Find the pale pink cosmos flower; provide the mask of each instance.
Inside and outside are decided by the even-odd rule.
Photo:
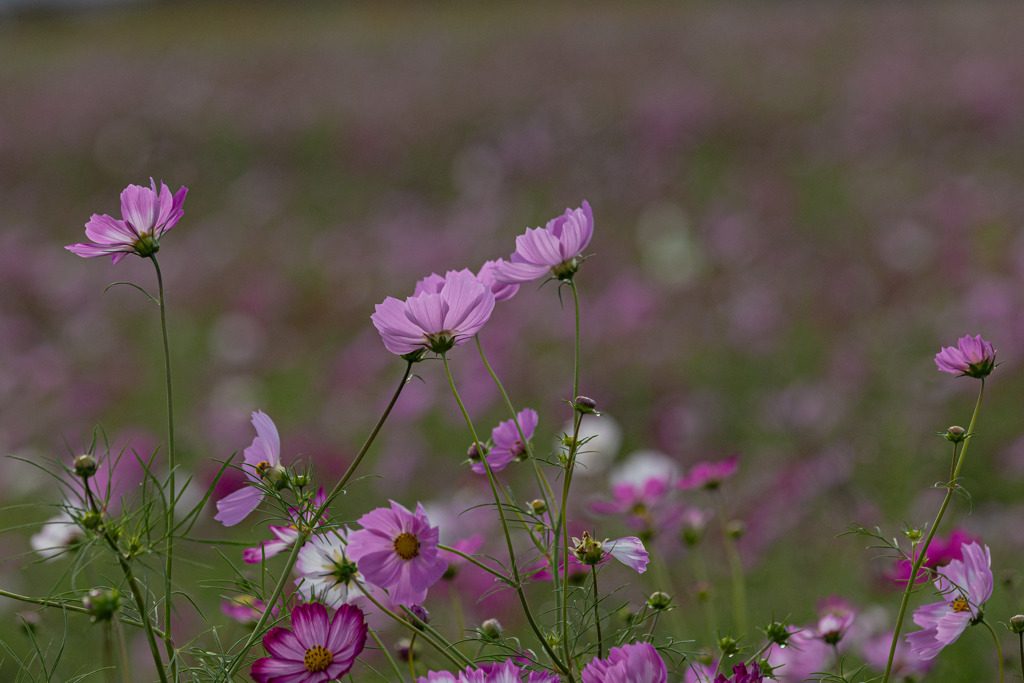
[[[923,629],[907,635],[906,640],[917,657],[926,660],[932,659],[946,646],[956,641],[965,629],[980,617],[983,606],[991,596],[993,589],[993,578],[989,548],[973,542],[962,545],[962,560],[954,560],[944,567],[938,569],[935,585],[940,594],[952,599],[923,606],[916,610],[913,617],[914,622]]]
[[[183,203],[188,190],[183,186],[172,196],[167,186],[161,182],[159,192],[154,181],[151,177],[151,188],[130,185],[121,193],[122,220],[106,215],[94,214],[86,225],[86,235],[92,242],[65,246],[69,251],[85,258],[111,255],[113,264],[117,263],[127,255],[133,253],[143,257],[152,256],[159,248],[159,241],[163,234],[175,226],[183,214]]]
[[[528,228],[526,233],[516,238],[516,250],[510,257],[508,262],[497,264],[493,272],[494,280],[499,283],[516,284],[532,281],[547,274],[562,280],[571,280],[581,262],[580,255],[589,243],[593,234],[593,218],[590,205],[584,200],[580,209],[566,209],[565,214],[549,221],[544,228]]]
[[[596,565],[601,564],[613,558],[639,573],[645,573],[649,559],[649,555],[640,539],[636,537],[624,537],[613,540],[597,541],[586,531],[582,531],[582,538],[572,537],[572,551],[570,558],[587,565]]]
[[[429,588],[441,578],[447,568],[447,562],[438,553],[439,532],[437,527],[431,526],[421,503],[414,514],[395,501],[390,501],[391,508],[378,508],[362,516],[357,522],[364,528],[350,533],[346,550],[348,557],[356,561],[359,570],[368,582],[388,591],[391,602],[407,606],[424,603]]]
[[[250,481],[234,492],[216,502],[218,513],[214,518],[226,526],[232,526],[239,523],[257,507],[264,497],[264,491],[261,487],[261,478],[276,468],[280,468],[280,439],[275,424],[263,411],[257,411],[252,414],[252,423],[256,430],[257,434],[252,443],[244,452],[244,461],[241,468]]]
[[[516,459],[525,455],[526,447],[520,437],[516,421],[511,419],[502,422],[492,430],[491,440],[493,444],[485,456],[488,464],[493,472],[499,472]],[[527,442],[531,439],[537,426],[539,419],[537,412],[527,407],[518,413],[517,420]],[[486,469],[482,461],[475,461],[470,464],[472,469],[477,474],[486,474]]]
[[[271,628],[263,638],[263,646],[271,656],[259,659],[251,666],[251,674],[256,683],[325,683],[339,679],[347,673],[364,647],[368,631],[362,612],[352,605],[343,605],[330,619],[325,607],[318,603],[305,603],[294,608],[291,614],[293,631],[278,627]]]
[[[992,372],[995,366],[996,351],[991,343],[984,340],[979,335],[972,337],[968,335],[959,339],[957,348],[945,347],[935,356],[935,361],[940,371],[962,376],[968,376],[976,378],[983,378]]]
[[[484,263],[476,275],[478,280],[489,287],[494,295],[496,303],[511,299],[518,292],[520,285],[500,282],[494,279],[494,271],[499,268],[503,267],[505,261],[500,258],[496,260],[490,260]]]
[[[635,643],[611,648],[606,659],[594,659],[584,668],[581,674],[582,683],[664,683],[668,681],[666,665],[654,647],[648,643]]]
[[[495,300],[490,288],[480,282],[471,273],[451,271],[447,274],[442,285],[438,288],[439,276],[433,275],[417,284],[417,292],[403,302],[390,296],[375,307],[375,312],[371,318],[388,350],[401,356],[425,349],[441,353],[463,344],[475,335],[489,319]]]

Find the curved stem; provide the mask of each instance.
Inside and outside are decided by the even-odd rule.
[[[438,549],[455,554],[470,562],[476,566],[488,572],[508,585],[514,585],[514,581],[504,574],[492,568],[481,562],[474,557],[463,552],[453,547],[442,544],[438,544]]]
[[[415,680],[416,677],[414,665],[414,649],[417,633],[413,633],[410,642],[407,657],[410,674],[412,680]]]
[[[979,622],[987,628],[993,639],[997,653],[999,672],[999,682],[1004,683],[1004,671],[1003,658],[1001,649],[997,634],[990,624],[983,619]]]
[[[166,304],[162,273],[155,252],[150,257],[155,269],[158,285],[158,302],[160,313],[163,348],[166,392],[168,448],[168,506],[166,512],[167,537],[165,551],[164,598],[164,642],[171,667],[172,678],[177,680],[177,666],[172,637],[172,596],[173,534],[177,493],[175,479],[176,471],[175,438],[171,362],[166,315]]]
[[[955,490],[956,484],[965,461],[965,456],[972,438],[977,418],[979,414],[985,387],[985,381],[982,377],[979,393],[967,433],[960,454],[953,472],[953,476],[948,485],[947,492],[918,555],[913,564],[901,602],[885,671],[883,676],[882,683],[888,683],[892,669],[895,653],[910,597],[914,587],[916,578],[924,561],[926,553],[942,519]]]
[[[322,517],[331,501],[343,488],[351,478],[372,444],[397,401],[411,374],[413,361],[407,361],[407,366],[400,382],[386,408],[346,472],[326,498],[322,506],[312,514],[309,524],[300,525],[299,532],[270,599],[266,601],[267,608],[260,617],[243,646],[242,650],[232,658],[226,670],[224,680],[229,680],[241,668],[245,657],[262,633],[271,615],[272,609],[282,594],[298,556],[299,551],[311,535],[313,524]]]
[[[570,681],[574,681],[571,671],[562,663],[552,649],[535,619],[524,593],[511,537],[494,474],[485,456],[480,459],[484,465],[500,519],[509,555],[515,588],[525,614],[530,625],[545,651],[551,659],[556,668],[566,675]],[[484,453],[480,442],[464,404],[456,388],[445,353],[441,355],[451,390],[472,435],[479,453]]]
[[[367,629],[370,636],[375,642],[391,666],[396,675],[396,681],[400,682],[404,680],[404,677],[394,658],[392,656],[389,650],[386,648],[374,629]],[[412,679],[415,680],[415,675]]]

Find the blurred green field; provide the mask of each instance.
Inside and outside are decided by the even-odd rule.
[[[862,538],[837,537],[852,520],[892,535],[932,519],[950,454],[936,433],[969,420],[976,383],[936,372],[933,354],[969,332],[994,341],[1002,364],[990,380],[964,484],[972,497],[955,501],[943,529],[961,526],[991,545],[998,586],[987,613],[997,623],[1022,610],[1018,564],[1024,553],[1019,492],[1024,469],[1019,397],[1024,386],[1018,347],[1024,337],[1024,51],[1018,38],[1024,9],[1011,4],[667,3],[379,3],[168,2],[75,13],[26,13],[0,17],[0,452],[56,469],[80,450],[100,422],[116,450],[128,439],[146,453],[165,437],[158,312],[135,290],[105,286],[118,279],[154,287],[148,262],[77,259],[61,247],[83,239],[82,226],[92,213],[117,213],[120,189],[149,180],[190,188],[183,219],[163,243],[174,361],[180,457],[202,493],[221,461],[250,443],[249,412],[262,408],[278,422],[286,453],[308,460],[328,482],[344,471],[401,373],[402,363],[386,352],[368,317],[384,296],[406,297],[423,276],[509,256],[516,235],[588,200],[595,209],[595,237],[582,275],[583,387],[623,428],[619,460],[639,449],[657,449],[686,467],[740,453],[742,468],[725,492],[732,515],[748,523],[743,545],[753,622],[813,620],[816,601],[834,594],[894,612],[899,600]],[[365,475],[334,514],[348,521],[391,498],[406,504],[479,500],[482,484],[461,463],[469,439],[436,363],[427,363],[372,453]],[[541,413],[539,443],[550,443],[566,419],[571,377],[571,318],[551,286],[527,287],[498,311],[480,336],[515,401]],[[68,563],[36,561],[27,539],[61,497],[51,479],[17,459],[0,463],[6,489],[0,588],[35,595],[88,588],[113,570],[99,562],[67,575]],[[206,584],[266,533],[260,518],[227,532],[212,520],[212,505],[195,536],[227,542],[186,544],[179,581],[229,642],[245,632],[218,613],[222,588]],[[987,635],[975,628],[941,655],[929,681],[992,680],[994,666]],[[452,360],[479,426],[506,418],[499,398],[469,347]],[[52,681],[95,668],[100,628],[69,614],[69,643]],[[661,541],[686,625],[701,630],[689,561],[676,539]],[[27,605],[0,602],[1,679],[19,681],[13,661],[32,652],[14,616]],[[580,480],[578,515],[609,490],[604,471]],[[51,612],[38,628],[51,662],[65,627]],[[708,553],[724,605],[728,575],[713,542]],[[622,598],[634,601],[658,586],[648,573]],[[429,607],[448,628],[453,619],[443,598]],[[526,499],[532,479],[517,473],[508,481]],[[190,608],[178,632],[197,629],[202,619]],[[467,605],[471,623],[491,615]],[[625,530],[602,520],[611,538]]]

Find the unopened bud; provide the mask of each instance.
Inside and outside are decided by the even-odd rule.
[[[725,529],[730,538],[735,539],[742,537],[746,530],[746,526],[745,523],[739,520],[732,520],[727,524]]]
[[[785,646],[790,638],[791,634],[784,624],[777,622],[773,622],[764,629],[764,633],[769,641],[780,646]]]
[[[1015,633],[1019,634],[1024,633],[1024,615],[1019,614],[1010,618],[1009,623],[1009,630]]]
[[[963,427],[957,426],[950,426],[943,435],[945,439],[951,442],[956,443],[962,442],[966,437],[966,431]]]
[[[81,523],[84,528],[94,531],[98,529],[103,523],[102,515],[97,512],[91,511],[84,514],[81,518]]]
[[[664,610],[670,605],[672,598],[669,594],[661,591],[658,591],[651,594],[646,603],[653,609],[658,610]]]
[[[573,406],[576,411],[581,414],[597,414],[596,407],[597,404],[595,400],[586,396],[577,396],[573,402]]]
[[[739,643],[730,636],[724,636],[719,639],[718,646],[723,657],[732,657],[739,653]]]
[[[297,488],[301,488],[305,487],[309,485],[310,480],[308,475],[304,473],[300,473],[292,475],[292,484]]]
[[[467,450],[467,456],[470,461],[477,462],[481,460],[481,456],[480,449],[476,443],[472,443]]]
[[[90,616],[93,622],[106,621],[111,620],[118,610],[120,602],[120,597],[118,591],[114,589],[107,590],[96,588],[89,592],[87,596],[83,598],[83,605]]]
[[[98,465],[96,459],[90,454],[86,453],[78,456],[74,459],[74,470],[76,475],[85,478],[91,477],[97,471]]]
[[[482,635],[489,640],[496,641],[500,638],[503,631],[503,627],[497,619],[491,618],[482,622],[480,629]]]
[[[411,620],[414,626],[421,630],[430,621],[430,613],[426,608],[418,604],[414,604],[408,609],[414,618]]]
[[[699,602],[706,602],[711,598],[712,588],[710,583],[701,581],[694,584],[694,593]]]

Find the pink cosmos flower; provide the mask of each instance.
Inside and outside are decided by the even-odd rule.
[[[582,683],[607,683],[611,681],[618,683],[667,683],[667,670],[664,662],[654,647],[648,643],[636,643],[610,649],[607,659],[593,659],[583,670],[581,676]]]
[[[949,564],[954,559],[962,559],[961,547],[967,543],[981,540],[956,527],[948,537],[934,536],[928,548],[926,556],[916,579],[915,583],[924,583],[936,568]],[[892,572],[887,575],[894,582],[903,587],[910,576],[913,564],[909,559],[901,559],[896,561]]]
[[[319,509],[326,500],[326,493],[321,486],[312,500],[307,500],[305,504],[305,511],[293,507],[289,509],[289,514],[294,523],[288,526],[274,525],[268,525],[269,530],[275,536],[274,540],[260,542],[257,547],[243,549],[243,559],[247,564],[259,563],[269,558],[291,549],[298,537],[297,524],[308,524],[315,510]],[[314,525],[319,526],[326,521],[326,513]]]
[[[962,545],[963,560],[954,560],[944,567],[938,569],[935,585],[940,594],[952,598],[952,600],[922,606],[915,611],[913,619],[923,630],[908,634],[906,639],[915,655],[924,660],[931,660],[946,646],[956,641],[964,630],[981,616],[982,607],[994,591],[989,547],[973,542]]]
[[[677,481],[676,488],[684,490],[702,488],[710,490],[718,488],[723,481],[734,474],[738,468],[739,456],[735,455],[723,461],[698,463],[685,475]]]
[[[549,221],[544,228],[530,228],[516,239],[516,250],[507,262],[496,264],[493,273],[494,280],[500,283],[515,284],[528,282],[549,274],[561,280],[571,280],[581,262],[580,255],[589,243],[593,233],[593,218],[590,205],[584,200],[580,209],[566,209],[565,214]]]
[[[403,302],[390,296],[376,306],[371,319],[381,335],[386,348],[393,353],[403,356],[426,348],[439,354],[465,343],[479,331],[489,318],[494,306],[495,299],[489,287],[479,282],[471,273],[451,271],[445,277],[442,285],[438,286],[440,276],[432,275],[419,283],[414,294]]]
[[[495,664],[483,664],[476,670],[468,667],[464,672],[453,673],[449,672],[428,672],[427,676],[417,678],[417,683],[522,683],[522,674],[527,673],[527,668],[523,667],[514,659],[509,659],[504,662]],[[549,672],[531,671],[525,683],[559,683],[558,676]]]
[[[682,507],[670,499],[678,473],[678,468],[673,460],[659,453],[651,451],[640,451],[633,454],[610,475],[613,501],[595,501],[590,508],[598,514],[623,515],[627,525],[640,531],[647,537],[660,532],[671,531],[679,522],[683,513]]]
[[[390,501],[391,508],[378,508],[362,516],[357,522],[364,528],[350,533],[347,549],[348,557],[356,561],[359,569],[368,582],[388,591],[391,601],[396,604],[408,606],[423,603],[429,588],[441,578],[447,567],[447,562],[438,554],[439,528],[430,525],[422,505],[418,504],[415,514],[396,502]]]
[[[110,254],[114,265],[128,254],[134,253],[143,257],[152,256],[159,248],[159,241],[163,234],[175,226],[183,214],[183,203],[188,190],[183,186],[172,197],[168,187],[162,183],[159,192],[152,177],[150,188],[130,184],[121,194],[122,219],[116,219],[108,215],[93,215],[85,227],[87,236],[92,242],[69,245],[64,248],[80,256],[88,258]]]
[[[639,573],[644,573],[649,560],[649,555],[640,539],[636,537],[623,537],[615,540],[599,542],[590,536],[589,532],[584,531],[581,538],[572,537],[573,549],[570,557],[587,565],[598,565],[613,558]]]
[[[791,634],[784,648],[773,644],[765,653],[764,657],[773,668],[773,675],[779,682],[794,683],[802,682],[816,672],[822,671],[831,655],[831,647],[820,638],[813,627],[801,629],[792,625],[786,628]]]
[[[257,434],[252,443],[244,452],[244,462],[241,468],[250,481],[241,488],[216,502],[218,513],[214,518],[226,526],[232,526],[239,523],[257,507],[264,497],[264,490],[259,485],[262,477],[268,476],[272,471],[280,467],[280,441],[278,432],[272,420],[263,411],[252,412],[252,423],[256,430]]]
[[[968,376],[976,378],[982,378],[990,374],[995,366],[996,351],[991,343],[983,340],[979,335],[972,337],[968,335],[959,339],[957,348],[945,347],[935,356],[935,361],[940,371],[946,372],[960,376]]]
[[[496,303],[511,299],[518,292],[520,285],[500,282],[496,281],[494,275],[495,269],[502,267],[506,262],[501,258],[485,262],[476,275],[478,280],[489,287],[494,295]]]
[[[526,448],[520,437],[515,421],[510,419],[502,422],[492,430],[491,438],[493,445],[487,453],[485,457],[493,472],[498,472],[504,469],[509,464],[526,453]],[[527,408],[518,413],[517,420],[527,442],[531,439],[539,421],[537,411]],[[471,465],[472,470],[479,474],[486,474],[486,469],[482,461],[473,461]]]
[[[337,607],[350,601],[363,593],[356,585],[365,581],[359,572],[356,563],[346,555],[347,530],[337,529],[325,533],[312,536],[307,544],[300,549],[295,568],[297,576],[296,583],[300,593],[308,600],[318,600],[332,607]]]
[[[932,666],[932,660],[924,660],[915,655],[906,640],[899,640],[897,645],[891,671],[893,680],[915,680],[923,677],[929,672]],[[880,672],[884,671],[887,665],[893,634],[889,631],[866,639],[861,645],[861,653],[864,659],[871,668]]]
[[[239,595],[229,600],[222,600],[221,607],[222,613],[240,623],[252,625],[257,623],[266,609],[266,603],[250,595]],[[272,610],[272,614],[276,615],[279,610],[276,605]]]
[[[727,678],[724,674],[720,673],[715,679],[714,683],[761,683],[764,679],[760,672],[759,665],[755,663],[749,671],[746,664],[741,662],[740,664],[733,667],[733,676]]]
[[[256,683],[324,683],[339,679],[350,670],[356,658],[363,649],[368,631],[362,612],[352,605],[343,605],[329,620],[326,608],[318,603],[305,603],[293,609],[291,615],[293,631],[278,627],[271,628],[263,639],[263,646],[271,656],[259,659],[252,665],[251,674]]]

